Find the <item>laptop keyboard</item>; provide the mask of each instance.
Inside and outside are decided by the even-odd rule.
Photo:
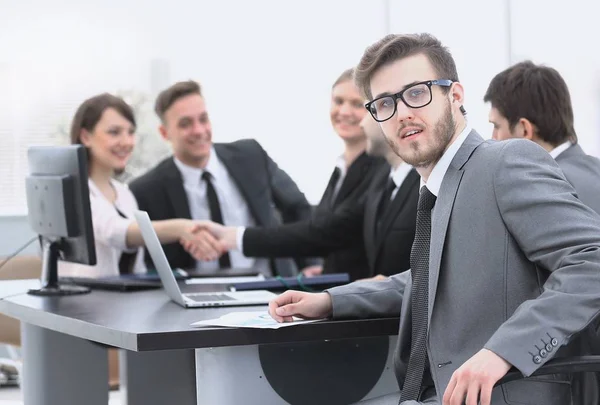
[[[187,297],[196,302],[222,301],[231,301],[236,299],[227,295],[223,294],[186,294],[186,298]]]

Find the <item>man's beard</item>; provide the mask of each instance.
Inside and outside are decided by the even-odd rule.
[[[395,141],[399,139],[399,132],[407,125],[401,126],[391,141],[386,135],[386,139],[393,150],[402,160],[416,168],[421,167],[427,167],[436,163],[440,159],[447,148],[453,136],[456,129],[456,123],[452,113],[449,101],[444,113],[434,126],[432,135],[433,145],[416,142],[410,143],[410,150],[401,151]],[[422,149],[427,147],[427,151]]]

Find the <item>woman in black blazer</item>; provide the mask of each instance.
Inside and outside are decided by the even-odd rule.
[[[348,69],[342,73],[332,86],[330,117],[333,128],[344,144],[344,149],[337,161],[325,191],[316,209],[315,215],[321,215],[332,211],[344,204],[351,204],[362,197],[377,170],[384,160],[368,156],[365,151],[366,147],[366,137],[360,123],[367,112],[364,106],[364,100],[354,82],[353,77],[353,69]],[[305,268],[303,272],[307,277],[326,273],[349,273],[352,280],[368,277],[369,273],[364,244],[362,240],[354,246],[333,253],[324,258],[324,264]]]

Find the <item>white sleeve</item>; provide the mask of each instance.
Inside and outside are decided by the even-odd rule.
[[[236,249],[241,252],[243,253],[243,238],[245,231],[246,227],[242,226],[238,226],[236,230]]]

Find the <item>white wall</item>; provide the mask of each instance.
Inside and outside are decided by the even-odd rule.
[[[567,3],[555,1],[531,0],[511,1],[511,6],[513,63],[529,58],[536,63],[544,63],[558,70],[568,84],[574,109],[575,127],[581,146],[590,154],[600,156],[600,55],[598,41],[600,37],[600,26],[598,18],[600,7],[598,3],[581,0],[571,0]]]
[[[192,78],[202,82],[213,123],[215,141],[228,141],[248,137],[257,138],[279,164],[293,177],[312,202],[317,202],[323,191],[337,155],[341,152],[341,143],[332,131],[328,115],[331,85],[341,72],[357,63],[365,47],[384,34],[384,1],[340,0],[323,2],[316,0],[194,1],[172,0],[167,3],[156,1],[141,3],[131,0],[106,0],[99,2],[29,0],[11,3],[9,7],[3,7],[0,19],[0,37],[12,36],[13,41],[0,41],[0,66],[9,66],[14,78],[10,96],[20,106],[10,114],[21,117],[10,130],[31,131],[31,119],[44,122],[41,131],[51,131],[59,122],[67,122],[79,102],[95,93],[135,88],[154,97],[154,92],[175,81]]]
[[[449,48],[456,62],[459,78],[465,89],[465,106],[469,123],[485,138],[491,137],[492,126],[488,121],[489,106],[483,104],[483,96],[493,76],[508,66],[509,52],[507,36],[506,0],[457,0],[450,2],[443,0],[422,0],[418,2],[410,2],[402,0],[393,0],[391,10],[391,28],[394,33],[430,32]]]

